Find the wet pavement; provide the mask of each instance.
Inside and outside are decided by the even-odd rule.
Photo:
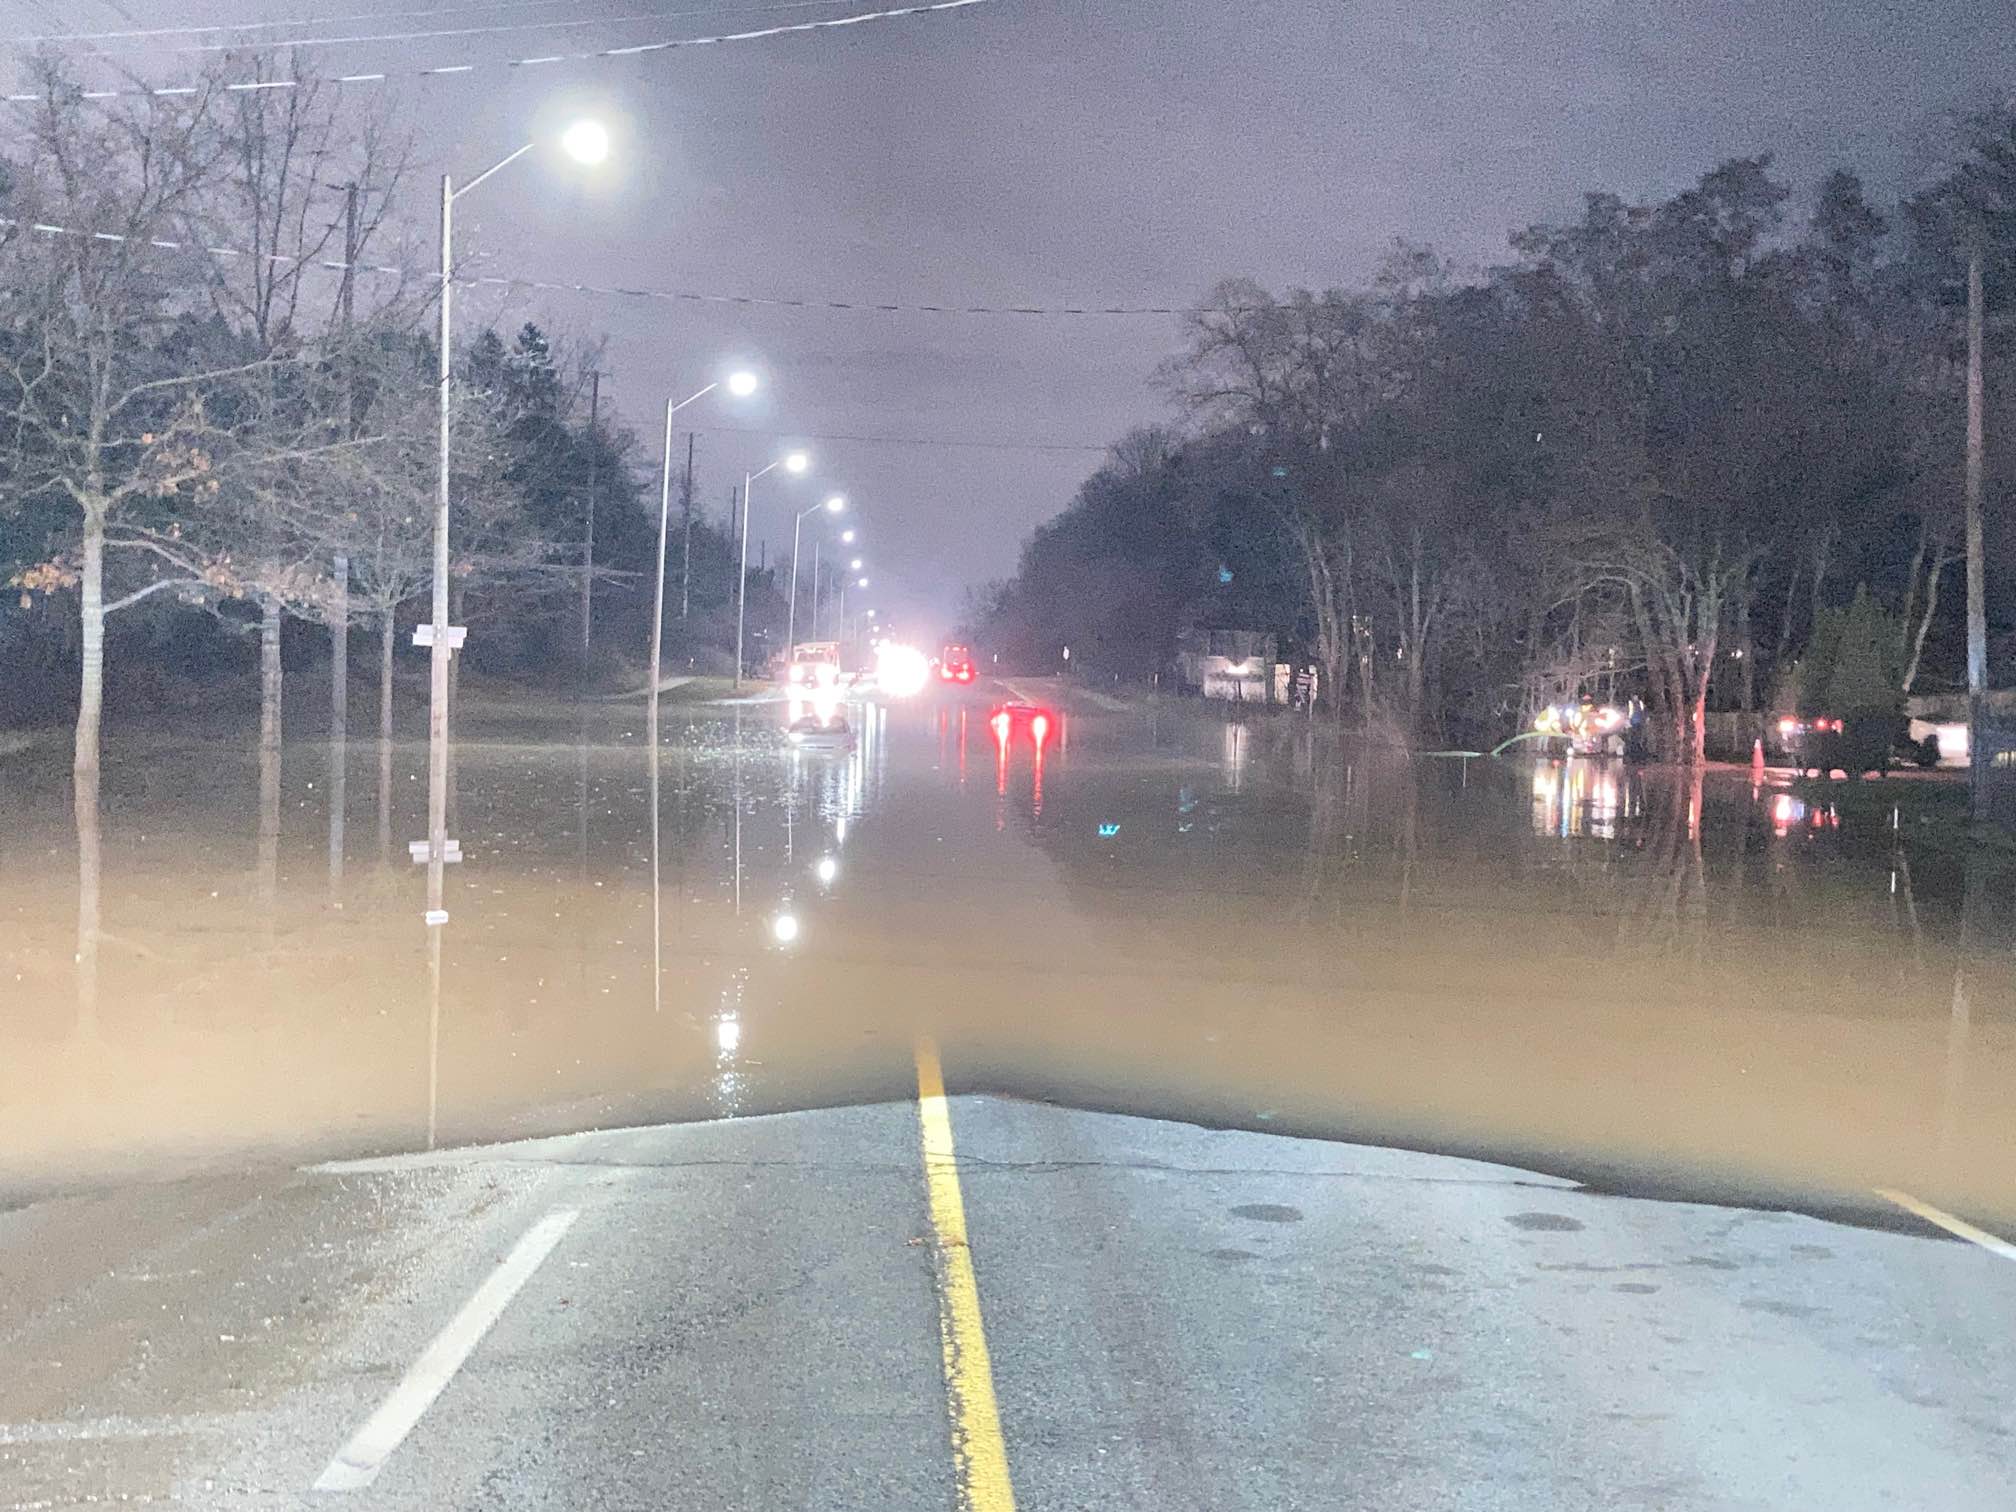
[[[1996,1246],[2016,1213],[2009,876],[1955,860],[1906,794],[1718,772],[1692,784],[1603,762],[1400,760],[1289,719],[1225,721],[1194,705],[1136,706],[1035,680],[851,708],[848,740],[793,749],[779,702],[669,712],[653,764],[637,706],[467,699],[454,758],[446,927],[423,923],[424,748],[298,744],[276,765],[219,745],[123,742],[111,750],[88,885],[61,759],[0,762],[0,1033],[0,1509],[159,1503],[205,1507],[1038,1507],[1999,1507],[2016,1472],[2016,1250]],[[989,713],[1013,696],[1046,708],[996,727]]]
[[[1083,1112],[994,1097],[952,1097],[955,1159],[920,1162],[919,1105],[892,1103],[611,1132],[329,1165],[226,1191],[213,1179],[42,1203],[0,1219],[0,1256],[88,1242],[57,1300],[29,1316],[0,1316],[0,1508],[166,1505],[211,1509],[804,1508],[1501,1509],[1505,1511],[2002,1508],[2016,1464],[2005,1404],[2016,1387],[2016,1267],[1978,1247],[1783,1213],[1605,1196],[1544,1175],[1446,1157]],[[984,1411],[975,1410],[974,1352],[945,1345],[953,1256],[964,1257],[985,1324]],[[963,1191],[963,1236],[951,1246],[925,1193],[952,1168]]]

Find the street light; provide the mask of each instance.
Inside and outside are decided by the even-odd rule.
[[[790,597],[787,613],[787,631],[786,658],[795,657],[795,614],[801,530],[803,519],[822,510],[836,514],[845,510],[847,502],[845,496],[835,493],[821,503],[813,505],[798,513],[794,523],[792,566],[790,582]],[[817,588],[815,580],[815,605]]]
[[[416,639],[431,647],[429,729],[429,832],[425,855],[429,864],[427,924],[445,924],[444,869],[449,853],[446,812],[448,703],[452,652],[460,637],[449,624],[452,329],[453,209],[455,201],[538,146],[536,139],[523,145],[457,189],[448,173],[442,175],[440,198],[440,322],[438,364],[438,470],[433,549],[432,622],[416,631]],[[609,135],[597,122],[577,121],[561,135],[560,144],[569,157],[584,164],[599,163],[609,155]]]
[[[589,166],[598,165],[606,160],[610,151],[610,140],[607,130],[599,122],[584,118],[573,123],[562,133],[561,142],[564,151],[577,162]]]
[[[802,474],[810,464],[807,455],[801,451],[794,451],[772,462],[755,473],[746,473],[742,498],[742,522],[737,585],[737,636],[733,686],[736,691],[741,689],[744,647],[744,629],[746,614],[746,574],[747,542],[751,501],[750,490],[755,480],[780,466],[793,474]]]
[[[673,417],[676,412],[724,385],[732,396],[747,397],[759,387],[758,376],[746,370],[736,370],[675,403],[668,396],[665,421],[655,599],[650,641],[650,680],[647,704],[647,726],[650,745],[655,750],[658,739],[659,686],[661,679],[661,658],[672,461]]]

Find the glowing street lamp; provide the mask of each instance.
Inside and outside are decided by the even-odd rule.
[[[573,123],[563,132],[560,140],[563,150],[575,161],[586,166],[596,166],[607,160],[610,152],[610,138],[606,129],[600,122],[590,119],[582,119]]]

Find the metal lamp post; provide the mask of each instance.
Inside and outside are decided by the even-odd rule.
[[[415,630],[415,642],[431,648],[429,728],[429,830],[423,853],[429,867],[427,921],[430,926],[445,924],[444,869],[452,854],[447,832],[448,703],[452,654],[463,638],[462,629],[449,625],[450,521],[452,410],[452,329],[453,209],[455,201],[535,148],[537,141],[526,143],[457,189],[444,172],[440,195],[440,320],[438,366],[438,470],[433,549],[432,620]],[[564,151],[579,163],[591,165],[606,159],[610,147],[607,132],[596,122],[582,120],[569,127],[560,140]]]
[[[795,613],[801,531],[803,519],[822,510],[832,513],[839,513],[847,507],[844,495],[834,494],[824,501],[798,513],[794,523],[790,601],[787,613],[787,656],[791,655],[795,647]]]
[[[672,466],[672,418],[676,412],[726,384],[729,393],[739,398],[753,394],[759,385],[757,375],[746,371],[737,371],[676,402],[668,397],[665,415],[664,447],[653,617],[650,640],[650,681],[647,702],[647,726],[650,745],[655,751],[658,741],[662,640]]]
[[[780,465],[793,474],[802,474],[809,464],[806,453],[799,451],[786,454],[755,473],[745,473],[742,500],[742,517],[737,586],[737,634],[733,688],[739,692],[742,682],[746,610],[747,546],[751,501],[750,490],[754,481]]]

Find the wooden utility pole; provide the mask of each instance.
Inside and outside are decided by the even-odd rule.
[[[681,613],[682,621],[688,617],[690,609],[690,559],[694,496],[693,491],[693,474],[695,434],[689,430],[686,465],[682,491],[683,529]]]
[[[584,649],[590,646],[592,635],[592,586],[594,566],[594,535],[600,447],[599,436],[599,371],[591,371],[591,408],[589,428],[589,467],[584,536],[584,560],[581,594],[581,636]]]
[[[1984,727],[1986,680],[1985,570],[1982,515],[1985,467],[1983,355],[1984,307],[1982,255],[1978,244],[1970,254],[1967,273],[1966,449],[1964,497],[1966,568],[1967,659],[1970,815],[1978,823],[1988,818],[1988,783],[1990,753]]]

